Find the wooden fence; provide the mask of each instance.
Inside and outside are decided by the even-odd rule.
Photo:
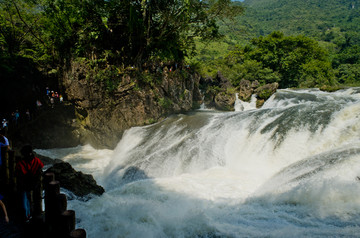
[[[30,199],[32,214],[32,220],[24,226],[24,232],[26,237],[53,238],[86,238],[86,231],[83,229],[75,229],[75,210],[67,210],[67,199],[65,194],[60,193],[60,183],[56,179],[54,173],[46,173],[38,179],[40,179],[39,183],[41,186],[31,192],[31,199]],[[10,218],[16,222],[21,223],[21,206],[17,189],[17,179],[15,173],[15,167],[19,158],[15,156],[15,151],[11,150],[7,151],[2,151],[2,163],[0,181],[2,190],[5,196],[5,202]]]

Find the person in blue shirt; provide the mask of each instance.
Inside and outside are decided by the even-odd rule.
[[[4,130],[0,130],[0,149],[1,147],[0,152],[0,167],[2,164],[2,160],[1,156],[3,148],[8,149],[10,149],[10,147],[8,139],[4,136],[3,131]]]

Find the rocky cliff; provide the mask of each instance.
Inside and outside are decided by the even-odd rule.
[[[89,143],[97,148],[105,147],[108,148],[114,148],[119,141],[124,131],[130,127],[146,125],[160,120],[170,114],[188,111],[200,105],[201,101],[201,95],[199,89],[200,76],[188,69],[179,69],[169,72],[168,67],[163,67],[161,71],[151,76],[159,79],[148,82],[144,82],[144,77],[131,71],[117,75],[120,79],[116,88],[110,91],[106,89],[105,81],[99,82],[93,77],[89,76],[90,69],[81,64],[74,64],[71,68],[65,75],[63,83],[67,97],[66,100],[74,106],[75,117],[77,126],[72,134],[78,138],[80,144]]]
[[[224,77],[219,71],[215,78],[201,78],[200,75],[188,68],[179,68],[171,71],[166,67],[162,67],[149,73],[132,69],[113,74],[110,78],[103,75],[99,78],[96,72],[84,63],[73,63],[60,82],[65,94],[65,102],[57,103],[53,106],[48,102],[34,114],[33,119],[11,130],[10,139],[14,141],[14,147],[30,143],[36,148],[48,148],[73,147],[82,144],[90,144],[96,148],[114,148],[120,140],[125,130],[131,127],[147,125],[159,121],[171,114],[185,112],[199,107],[204,102],[207,107],[228,111],[234,110],[235,94],[238,93],[240,99],[245,101],[249,100],[252,94],[256,93],[258,98],[259,106],[277,89],[278,84],[260,86],[257,82],[242,81],[239,88],[233,88],[229,80]],[[109,83],[117,82],[109,88]],[[200,86],[204,96],[200,91]]]

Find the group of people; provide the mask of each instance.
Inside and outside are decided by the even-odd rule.
[[[15,171],[15,175],[17,179],[17,190],[22,204],[21,205],[23,212],[23,217],[25,221],[29,221],[32,215],[31,198],[31,191],[32,191],[40,186],[40,178],[42,171],[44,165],[40,159],[35,156],[31,145],[24,145],[21,150],[21,159],[16,164]],[[3,160],[2,155],[4,155],[4,151],[10,150],[10,144],[7,136],[8,126],[12,124],[16,127],[21,119],[19,110],[15,110],[11,115],[10,123],[6,118],[3,118],[0,127],[0,172],[3,172]],[[0,222],[4,222],[9,223],[9,218],[6,206],[3,199],[7,197],[0,192]],[[49,98],[52,108],[56,101],[62,103],[63,99],[62,95],[48,89],[48,86],[46,89],[46,93]],[[25,117],[27,120],[31,120],[30,110],[28,108],[25,113]],[[36,100],[36,105],[38,109],[42,107],[40,100]]]
[[[50,90],[49,87],[46,87],[46,94],[48,97],[50,101],[51,107],[54,108],[54,104],[58,102],[61,103],[63,102],[63,96],[56,91]]]
[[[3,116],[1,128],[7,131],[9,126],[14,126],[14,127],[18,126],[21,122],[28,121],[32,120],[34,115],[32,115],[41,110],[43,106],[42,102],[39,99],[35,101],[36,107],[36,111],[33,111],[33,114],[30,109],[26,109],[26,110],[21,112],[21,114],[19,109],[17,109],[11,113],[11,115]],[[55,104],[59,103],[63,103],[64,100],[62,95],[55,91],[51,90],[47,87],[46,88],[46,96],[48,97],[50,104],[51,108],[54,108]]]
[[[11,116],[9,121],[7,118],[3,118],[2,120],[1,129],[7,131],[9,127],[10,126],[17,127],[21,122],[22,121],[26,120],[29,121],[32,119],[32,116],[29,109],[26,109],[25,113],[24,111],[25,117],[20,116],[20,111],[17,109],[11,113]]]
[[[31,195],[31,191],[39,188],[40,184],[40,177],[42,173],[42,169],[44,165],[40,159],[36,157],[34,153],[31,145],[26,145],[22,147],[21,152],[21,158],[16,164],[15,171],[15,175],[17,179],[17,187],[18,195],[21,201],[22,213],[22,220],[28,222],[32,218]],[[0,145],[1,150],[9,150],[10,146],[9,141],[3,133],[3,129],[0,132]],[[0,216],[0,221],[2,220],[9,224],[9,218],[5,204],[3,201],[4,197],[1,193],[0,196],[0,206],[4,215],[2,219]],[[3,161],[0,154],[0,168],[1,168]]]

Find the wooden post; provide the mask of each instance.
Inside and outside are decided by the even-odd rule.
[[[24,234],[26,234],[25,238],[26,237],[30,237],[43,238],[49,237],[47,235],[46,227],[44,221],[43,216],[35,216],[37,217],[33,217],[31,221],[28,225],[24,227]]]
[[[34,209],[33,212],[33,216],[38,216],[42,214],[43,213],[42,204],[43,187],[42,184],[42,176],[39,176],[40,181],[39,181],[38,185],[33,191],[33,205]]]
[[[57,205],[57,209],[56,213],[59,215],[60,215],[67,210],[67,199],[65,194],[59,194],[58,196],[57,194],[56,201]]]
[[[53,223],[55,218],[57,214],[58,207],[57,202],[57,195],[61,194],[60,193],[60,185],[59,181],[52,181],[47,184],[45,192],[45,218],[47,223]]]
[[[40,186],[35,189],[32,193],[33,218],[25,230],[31,232],[27,235],[31,234],[35,237],[43,238],[42,237],[66,238],[70,237],[75,238],[86,238],[86,231],[83,229],[75,229],[75,210],[67,210],[67,199],[65,194],[60,194],[60,182],[55,180],[55,173],[46,173],[43,177],[39,177]],[[0,182],[8,187],[13,189],[11,196],[14,196],[16,190],[17,180],[15,171],[17,160],[15,156],[15,151],[10,150],[8,151],[3,151],[3,164],[1,167]],[[12,199],[8,204],[13,204],[7,209],[11,210],[16,209],[17,203],[16,199]],[[42,202],[43,192],[45,188],[45,220],[44,218]]]
[[[45,173],[44,178],[44,184],[46,188],[47,185],[48,184],[53,181],[55,181],[55,174],[53,173],[48,172],[50,173]]]
[[[60,194],[60,185],[59,181],[52,181],[48,183],[46,191],[46,195],[50,196],[51,198],[56,196],[56,195]]]
[[[86,238],[86,231],[83,229],[77,229],[70,232],[70,237],[73,238]]]
[[[73,210],[66,210],[61,214],[60,225],[60,229],[62,232],[64,236],[68,236],[72,230],[73,231],[75,228],[75,211]]]
[[[55,211],[54,209],[52,216],[53,215],[50,226],[50,231],[52,235],[51,237],[58,238],[70,237],[69,236],[70,231],[68,231],[69,227],[68,223],[63,223],[65,222],[63,216],[67,209],[67,199],[65,194],[58,194],[53,202],[54,204],[50,207],[54,206]]]

